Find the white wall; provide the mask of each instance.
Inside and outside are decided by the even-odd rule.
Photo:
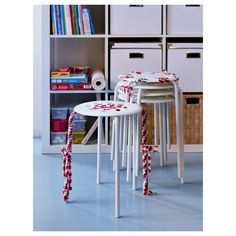
[[[42,113],[41,115],[42,108],[41,110],[42,103],[41,99],[42,91],[41,92],[42,87],[41,83],[42,79],[42,62],[41,64],[42,56],[42,22],[41,18],[42,14],[42,6],[38,5],[34,5],[33,8],[33,61],[33,112],[33,133],[34,137],[40,137],[41,135],[41,127],[42,121],[41,122]]]

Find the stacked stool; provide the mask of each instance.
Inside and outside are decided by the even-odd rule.
[[[173,74],[166,72],[159,73],[151,72],[132,72],[132,73],[121,75],[120,80],[115,89],[114,95],[114,100],[119,100],[133,102],[139,104],[145,103],[150,104],[150,103],[154,104],[154,117],[155,141],[154,145],[157,145],[157,140],[158,128],[157,119],[158,111],[157,107],[159,106],[160,127],[160,160],[161,166],[166,165],[167,161],[167,143],[170,147],[170,141],[169,112],[168,107],[170,102],[174,102],[175,106],[176,127],[177,139],[177,162],[178,176],[183,184],[184,182],[184,172],[183,127],[183,120],[182,93],[181,89],[178,85],[178,79],[175,74]],[[132,150],[137,150],[133,152],[133,188],[135,191],[137,182],[136,179],[139,172],[140,146],[139,138],[136,142],[137,146]],[[126,145],[126,140],[123,143],[123,148],[122,163],[125,159]],[[140,123],[139,118],[137,121],[137,137],[139,137]],[[131,131],[131,121],[129,118],[128,126],[129,128],[123,131],[128,130],[129,134]],[[127,174],[130,168],[127,161]],[[127,120],[124,120],[124,128],[126,125]],[[136,129],[134,121],[132,126]],[[112,144],[112,150],[114,150],[113,142]],[[129,148],[130,143],[128,143],[128,150]],[[127,137],[124,133],[123,137]],[[130,155],[128,151],[127,155]]]

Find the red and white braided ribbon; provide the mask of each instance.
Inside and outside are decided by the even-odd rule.
[[[142,156],[143,178],[143,193],[144,195],[157,194],[155,193],[154,193],[148,189],[148,176],[151,172],[151,157],[150,153],[153,152],[158,152],[158,146],[147,145],[147,132],[146,117],[146,113],[143,109],[141,114],[142,116]]]
[[[65,178],[65,180],[63,190],[63,197],[65,202],[68,201],[69,197],[69,191],[72,190],[72,175],[71,168],[72,150],[72,137],[73,125],[72,125],[74,117],[76,113],[76,112],[73,111],[70,115],[68,123],[67,143],[67,146],[61,150],[63,155],[63,175]]]

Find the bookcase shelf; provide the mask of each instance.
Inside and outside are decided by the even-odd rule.
[[[69,100],[78,103],[81,101],[92,100],[96,99],[96,93],[100,94],[102,99],[107,99],[115,92],[109,88],[110,58],[110,43],[114,41],[124,42],[139,41],[145,41],[150,42],[154,40],[160,42],[163,48],[162,61],[162,69],[167,69],[167,43],[177,40],[203,40],[203,35],[197,34],[185,35],[181,34],[177,35],[168,35],[166,31],[167,23],[167,6],[162,4],[162,29],[161,34],[132,34],[124,35],[120,34],[116,35],[110,34],[110,6],[106,5],[82,5],[90,8],[93,19],[95,34],[89,35],[55,35],[51,34],[50,19],[50,5],[42,5],[42,41],[43,45],[42,58],[42,69],[43,73],[42,96],[42,153],[60,153],[61,149],[64,145],[50,145],[50,107],[60,101],[66,101],[69,105]],[[98,92],[93,90],[81,91],[50,91],[49,81],[50,71],[54,70],[67,65],[74,66],[87,65],[93,68],[98,67],[104,70],[104,74],[107,81],[107,87],[103,90]],[[96,152],[96,144],[90,144],[88,145],[73,145],[73,152],[78,153],[92,153]],[[109,123],[107,118],[104,122],[105,126],[104,135],[105,133],[104,143],[102,147],[103,152],[110,152],[109,139]],[[192,145],[194,151],[201,150],[203,145]]]
[[[91,35],[50,35],[50,38],[53,39],[60,39],[60,38],[64,39],[67,38],[65,39],[70,38],[80,38],[84,39],[85,37],[85,39],[90,38],[104,38],[106,37],[105,34],[95,34]]]

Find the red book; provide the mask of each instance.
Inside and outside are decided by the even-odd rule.
[[[57,84],[54,83],[50,84],[50,90],[55,90],[53,91],[58,90],[91,90],[92,88],[91,83],[84,83],[68,84]]]
[[[70,9],[70,15],[71,21],[72,35],[76,34],[75,33],[74,28],[74,15],[72,5],[69,5]]]

